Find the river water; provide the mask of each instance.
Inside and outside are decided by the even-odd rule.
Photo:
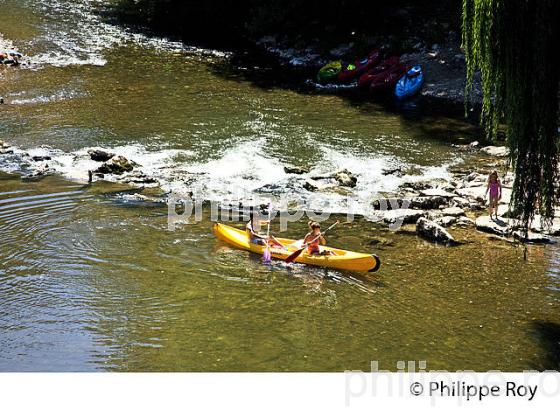
[[[29,56],[27,66],[18,69],[0,68],[0,93],[7,103],[0,108],[0,138],[14,146],[15,154],[0,157],[0,370],[243,371],[321,371],[369,368],[371,361],[379,360],[381,368],[396,370],[397,360],[426,360],[428,369],[516,370],[558,368],[558,352],[555,342],[560,321],[560,278],[555,246],[530,246],[525,261],[522,249],[462,228],[451,232],[466,244],[451,248],[431,245],[403,231],[392,232],[361,218],[334,230],[329,240],[332,245],[380,255],[383,265],[376,274],[349,274],[301,266],[263,265],[260,259],[215,241],[206,208],[202,222],[167,230],[167,206],[140,198],[171,190],[220,201],[232,195],[250,196],[257,192],[306,196],[303,177],[284,174],[284,165],[308,165],[316,175],[346,168],[358,175],[358,186],[350,192],[326,188],[321,194],[331,211],[342,211],[348,194],[364,216],[375,194],[392,191],[405,181],[450,178],[450,168],[473,160],[453,148],[451,142],[469,140],[473,131],[459,120],[438,114],[417,114],[414,106],[395,111],[367,101],[358,102],[323,93],[302,93],[255,83],[239,69],[231,70],[229,54],[136,34],[104,22],[96,12],[107,1],[1,0],[0,48],[15,48]],[[87,184],[87,171],[96,165],[86,155],[90,147],[106,147],[136,161],[146,175],[157,180],[160,188],[141,191],[108,180]],[[49,167],[55,173],[42,179],[23,180],[19,177],[41,165],[24,154],[50,156]],[[285,237],[304,235],[305,220],[291,225]],[[406,176],[383,176],[382,170],[399,165],[408,172]]]

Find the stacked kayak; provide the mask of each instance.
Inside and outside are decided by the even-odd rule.
[[[380,260],[378,256],[371,254],[367,254],[338,249],[325,246],[321,246],[322,250],[330,251],[331,255],[312,255],[304,251],[295,259],[295,262],[317,266],[332,268],[337,270],[358,271],[365,271],[374,272],[378,270],[380,266]],[[215,223],[213,230],[217,238],[237,248],[257,254],[263,254],[266,248],[265,246],[255,244],[250,242],[246,232],[220,223]],[[301,246],[301,242],[288,239],[277,238],[282,244],[288,248],[287,250],[279,248],[270,247],[271,257],[277,259],[284,260]]]
[[[370,84],[370,92],[375,93],[385,92],[394,88],[399,79],[407,72],[407,68],[404,64],[398,63],[392,67],[388,70],[379,75],[375,76],[372,80]]]
[[[369,54],[367,57],[362,60],[351,63],[344,66],[341,71],[338,75],[338,81],[342,83],[347,83],[352,81],[356,79],[364,73],[373,68],[380,62],[381,58],[380,51],[376,50]]]
[[[400,64],[399,57],[394,56],[382,61],[376,66],[365,73],[358,79],[358,87],[363,88],[369,87],[373,80],[377,79],[394,69],[396,66]]]
[[[334,80],[336,80],[339,74],[342,70],[342,61],[332,61],[327,64],[320,69],[317,75],[317,79],[319,83],[323,84],[331,82]]]
[[[412,67],[404,76],[402,76],[399,80],[396,85],[395,90],[395,96],[400,99],[403,99],[411,96],[417,93],[421,88],[424,81],[424,77],[421,66],[417,66]]]
[[[340,61],[331,61],[320,69],[317,75],[318,82],[322,84],[330,83],[335,84],[347,84],[357,80],[357,86],[361,89],[367,89],[373,94],[377,94],[393,92],[398,99],[402,99],[413,96],[421,89],[424,81],[424,76],[421,67],[417,65],[411,68],[407,65],[400,62],[399,56],[393,56],[382,60],[382,54],[380,50],[375,50],[362,60],[357,60],[353,63],[345,64]]]

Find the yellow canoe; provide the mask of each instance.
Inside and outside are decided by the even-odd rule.
[[[360,253],[323,246],[320,248],[331,251],[332,255],[310,255],[304,250],[295,260],[295,262],[312,265],[325,267],[342,270],[355,271],[365,271],[374,272],[379,269],[381,263],[378,255]],[[246,232],[220,223],[216,223],[213,229],[217,238],[240,249],[259,254],[264,254],[265,246],[250,243]],[[277,238],[279,242],[288,247],[288,250],[273,247],[269,247],[272,258],[284,260],[300,247],[293,244],[297,241],[289,239]]]

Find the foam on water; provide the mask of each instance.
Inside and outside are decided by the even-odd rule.
[[[216,159],[198,160],[195,151],[157,147],[150,148],[137,144],[111,147],[110,151],[123,156],[137,163],[135,170],[156,181],[164,191],[183,196],[193,192],[198,199],[217,201],[223,204],[252,203],[264,203],[273,196],[277,200],[287,197],[291,201],[306,201],[306,208],[341,213],[350,211],[367,216],[372,212],[371,203],[381,194],[395,192],[403,182],[426,181],[443,181],[452,179],[448,168],[459,160],[438,166],[419,166],[407,163],[399,158],[387,155],[370,155],[355,153],[325,146],[321,147],[323,157],[309,174],[297,175],[285,173],[284,166],[289,165],[289,160],[285,161],[267,154],[267,137],[262,137],[246,141],[240,140]],[[19,159],[0,162],[0,169],[10,172],[25,170],[31,172],[42,167],[47,163],[50,171],[58,173],[72,180],[84,182],[88,180],[88,171],[97,169],[101,163],[91,160],[87,150],[101,147],[88,147],[72,152],[66,152],[48,147],[41,147],[25,150],[16,147],[13,154]],[[341,188],[331,180],[326,181],[318,180],[313,182],[319,186],[319,191],[311,192],[304,188],[304,184],[312,177],[328,175],[345,168],[357,176],[357,185],[353,188]],[[397,167],[406,170],[406,174],[384,175],[384,170]],[[118,182],[123,176],[107,175],[104,179]],[[31,159],[35,156],[44,157],[49,156],[51,160],[35,162]]]
[[[47,65],[61,67],[76,65],[85,65],[102,66],[106,64],[106,54],[126,44],[139,44],[167,51],[222,58],[227,57],[228,53],[212,50],[207,50],[186,46],[179,42],[157,37],[149,37],[106,22],[95,10],[107,7],[107,0],[62,1],[58,0],[35,0],[49,22],[40,28],[41,34],[28,43],[28,48],[35,51],[29,59],[29,67],[38,69]]]
[[[16,94],[12,94],[12,98],[13,96],[17,97],[10,100],[10,104],[16,105],[39,104],[62,101],[64,100],[83,97],[87,95],[87,93],[72,89],[61,89],[56,92],[52,94],[48,95],[43,95],[27,96],[27,92],[23,92]]]

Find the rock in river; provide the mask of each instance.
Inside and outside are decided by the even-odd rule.
[[[36,162],[47,161],[47,160],[51,160],[51,157],[47,155],[44,156],[38,155],[34,156],[32,156],[32,160]]]
[[[313,192],[318,190],[319,188],[319,186],[312,180],[306,180],[303,185],[303,188],[309,191]]]
[[[492,219],[486,215],[485,216],[481,216],[476,219],[475,222],[476,229],[481,231],[499,235],[507,235],[511,232],[512,228],[511,220],[507,218],[499,218],[498,220]]]
[[[103,162],[110,160],[115,154],[103,149],[92,149],[88,150],[91,160]]]
[[[452,216],[443,216],[432,221],[439,225],[441,225],[443,227],[448,227],[457,222],[457,218]]]
[[[449,207],[451,208],[446,208],[442,210],[443,215],[445,216],[449,216],[456,217],[463,216],[465,215],[465,211],[461,208],[457,207]]]
[[[433,221],[427,219],[422,217],[423,218],[419,218],[416,224],[416,230],[417,234],[425,239],[436,242],[444,243],[449,244],[455,244],[456,242],[452,235],[447,232],[443,227]]]
[[[288,174],[304,174],[309,172],[310,171],[309,168],[305,167],[295,166],[284,166],[284,172]]]
[[[505,156],[509,155],[509,151],[507,147],[499,146],[488,146],[480,149],[480,152],[484,153],[488,155],[500,157],[505,157]]]
[[[339,171],[334,174],[334,178],[340,185],[350,187],[355,187],[357,182],[357,177],[349,171],[345,169],[340,171]]]
[[[98,168],[95,172],[103,174],[109,174],[111,173],[119,175],[125,172],[129,172],[133,170],[135,163],[122,156],[117,155],[112,157]]]
[[[415,223],[417,220],[425,214],[425,212],[421,210],[405,209],[396,209],[394,210],[386,211],[383,216],[383,221],[389,224],[393,224],[400,220],[401,220],[403,224]]]
[[[415,197],[410,200],[410,207],[418,209],[439,209],[440,206],[445,206],[448,202],[448,198],[443,196],[424,196],[422,197]]]

